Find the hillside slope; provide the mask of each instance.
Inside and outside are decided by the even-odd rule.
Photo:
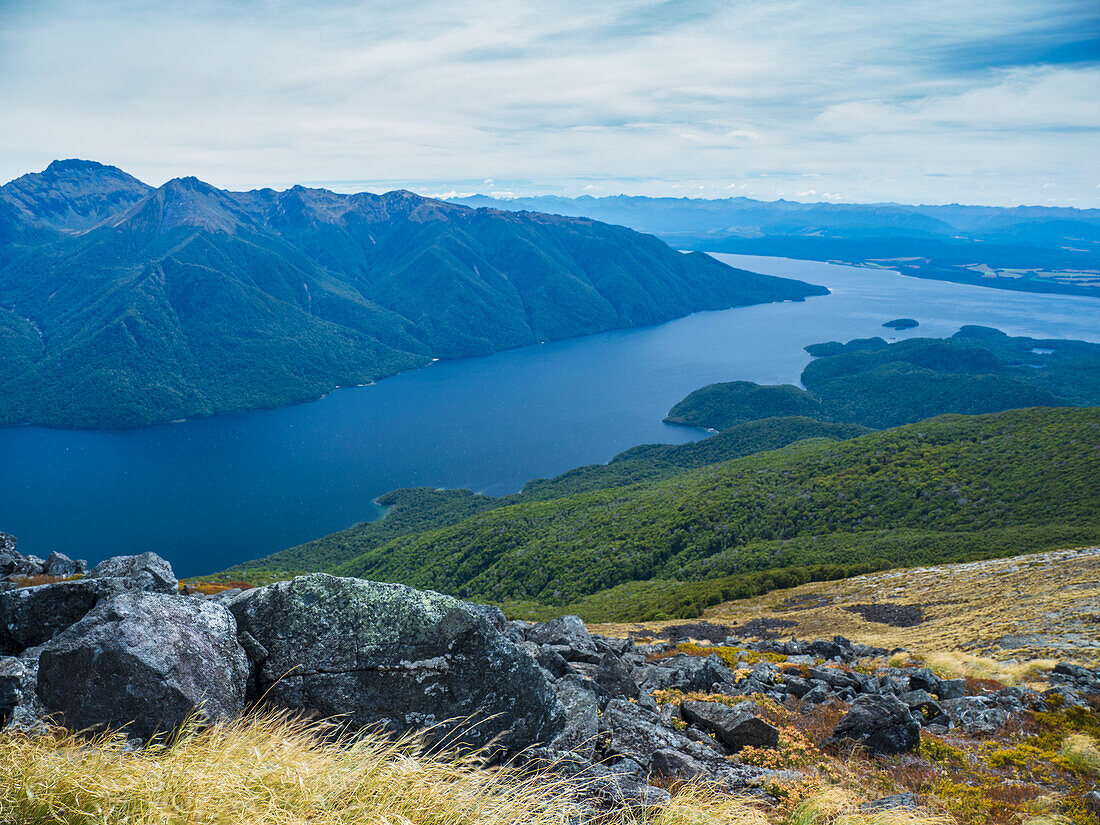
[[[618,610],[629,619],[668,609],[696,616],[703,605],[730,597],[722,578],[814,565],[911,565],[1061,546],[1100,538],[1100,497],[1092,480],[1100,476],[1100,408],[1016,410],[985,416],[946,416],[842,442],[813,441],[683,473],[665,480],[496,509],[447,528],[396,539],[336,568],[337,573],[412,584],[477,599],[589,610],[594,617]],[[662,591],[656,601],[643,604],[629,586],[641,582],[645,591]],[[705,583],[707,587],[680,587],[681,582]]]
[[[663,479],[688,470],[813,438],[845,439],[867,432],[862,426],[823,423],[806,418],[790,417],[756,421],[732,428],[700,441],[677,445],[652,444],[634,447],[614,457],[609,463],[576,468],[551,479],[536,479],[527,483],[521,492],[500,498],[481,495],[465,489],[456,490],[427,488],[400,489],[386,493],[376,501],[390,509],[382,520],[363,523],[259,559],[244,562],[218,575],[221,579],[265,581],[304,572],[330,572],[342,563],[402,536],[456,524],[472,516],[501,507],[524,502],[550,500],[580,493]]]
[[[826,294],[820,287],[733,269],[703,254],[682,255],[651,236],[585,219],[462,207],[405,193],[341,195],[322,190],[226,192],[192,178],[175,179],[154,190],[111,166],[66,160],[0,188],[0,426],[25,423],[73,427],[124,427],[245,409],[273,407],[320,396],[337,386],[360,384],[438,359],[476,355],[547,340],[666,321],[692,312]]]

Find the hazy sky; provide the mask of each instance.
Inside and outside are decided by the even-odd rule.
[[[792,199],[1100,206],[1100,4],[1093,0],[663,0],[541,0],[405,0],[391,3],[290,0],[150,1],[136,0],[0,0],[0,180],[42,169],[55,157],[82,157],[115,164],[153,184],[189,173],[226,188],[319,184],[342,190],[408,188],[425,193],[468,192],[786,197]]]

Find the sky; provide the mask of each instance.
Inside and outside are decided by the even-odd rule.
[[[406,0],[386,3],[333,0],[192,0],[180,3],[139,0],[0,0],[0,181],[43,168],[54,158],[79,157],[116,165],[154,185],[189,174],[225,188],[285,187],[299,183],[349,191],[407,188],[424,194],[732,196],[809,201],[1024,204],[1100,207],[1100,4],[1094,0],[550,0]]]

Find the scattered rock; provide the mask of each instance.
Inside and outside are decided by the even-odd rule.
[[[874,812],[897,810],[915,810],[919,807],[914,792],[903,792],[867,802],[859,806],[861,811]]]
[[[111,596],[47,644],[40,655],[37,693],[48,713],[57,713],[66,726],[75,730],[125,727],[136,736],[146,739],[157,732],[174,730],[190,713],[199,712],[210,720],[233,718],[243,712],[248,665],[244,650],[238,645],[235,618],[223,607],[211,603],[173,597],[166,594],[137,591]]]
[[[921,624],[924,618],[920,607],[909,605],[900,605],[889,603],[877,603],[873,604],[857,604],[843,607],[845,611],[860,615],[865,621],[886,624],[891,626],[904,628],[917,626]]]
[[[908,707],[893,695],[868,695],[857,696],[852,702],[848,713],[842,718],[827,742],[838,744],[849,741],[862,746],[871,752],[891,754],[917,750],[919,743],[920,724],[913,716]]]
[[[87,564],[84,560],[74,561],[64,554],[57,552],[53,552],[47,559],[44,566],[44,571],[46,575],[58,577],[72,576],[85,573],[87,569]]]
[[[139,555],[112,557],[101,562],[86,574],[86,579],[112,578],[119,579],[126,583],[127,589],[133,589],[177,595],[180,587],[169,563],[155,553],[147,552]]]
[[[715,734],[723,744],[735,752],[746,746],[774,748],[778,741],[779,730],[763,719],[758,705],[750,701],[741,702],[732,707],[723,703],[686,700],[680,704],[681,712],[685,720]]]

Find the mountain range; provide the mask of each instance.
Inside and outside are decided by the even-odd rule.
[[[65,160],[0,187],[0,426],[26,423],[62,427],[119,428],[233,411],[273,407],[318,397],[338,386],[361,384],[442,358],[473,356],[547,340],[662,322],[697,311],[827,294],[823,287],[734,269],[702,254],[680,254],[652,236],[588,219],[457,205],[401,191],[344,195],[321,189],[225,191],[192,177],[174,179],[155,189],[116,168],[89,161]]]
[[[940,205],[805,203],[782,200],[768,202],[742,197],[718,199],[624,196],[571,198],[551,196],[505,199],[475,195],[451,200],[465,205],[517,210],[533,210],[593,218],[655,234],[678,248],[733,253],[768,255],[884,267],[915,276],[1012,290],[1100,295],[1100,209],[1078,209],[1069,207]]]

